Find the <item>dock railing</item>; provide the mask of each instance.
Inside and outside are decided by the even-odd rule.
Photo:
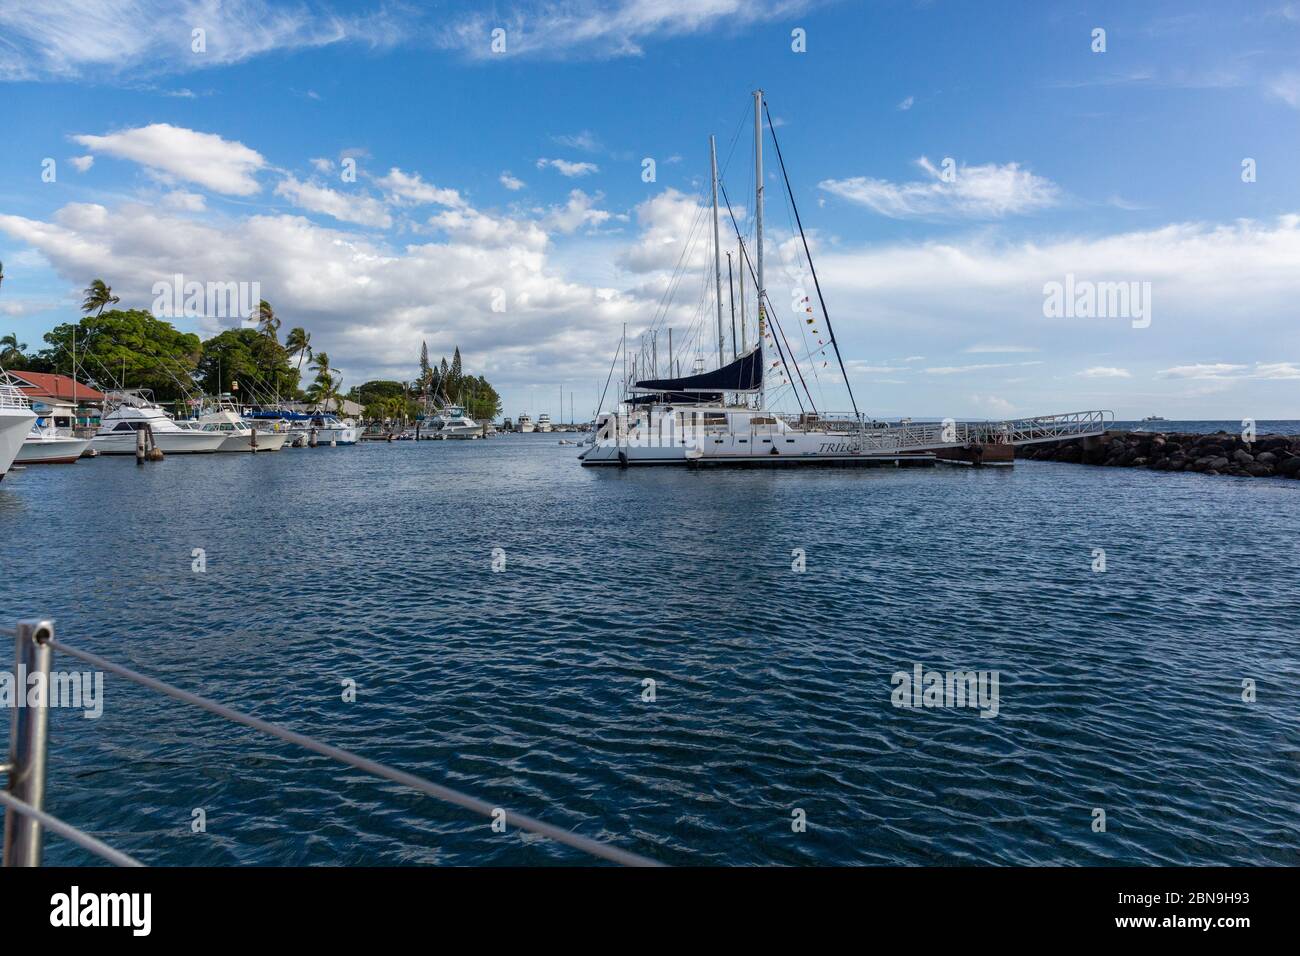
[[[44,834],[45,829],[118,866],[142,866],[139,861],[45,811],[51,666],[54,652],[66,654],[99,669],[250,728],[472,812],[552,840],[603,860],[628,866],[658,866],[658,862],[525,815],[509,812],[490,802],[331,745],[171,685],[57,640],[52,620],[21,620],[14,629],[0,626],[0,633],[15,638],[15,693],[29,697],[26,686],[19,683],[19,675],[43,675],[37,683],[45,689],[33,706],[13,706],[8,762],[0,764],[0,771],[7,775],[6,787],[0,791],[0,804],[5,808],[3,866],[41,866]]]

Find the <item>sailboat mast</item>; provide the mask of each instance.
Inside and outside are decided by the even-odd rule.
[[[762,110],[763,90],[754,90],[755,177],[756,193],[755,199],[756,247],[756,277],[758,310],[757,314],[758,328],[758,346],[762,348],[766,331],[766,319],[764,303],[765,288],[763,266],[763,224],[764,188],[762,154]],[[758,406],[760,410],[764,408],[766,384],[765,378],[760,392]]]
[[[718,220],[719,216],[718,199],[718,179],[715,136],[710,135],[710,142],[712,199],[713,239],[715,266],[715,293],[717,317],[718,349],[718,367],[721,368],[724,363],[723,350],[724,339],[723,324],[723,310],[721,296],[721,257]]]
[[[728,266],[728,275],[729,297],[732,332],[731,338],[732,342],[733,360],[738,357],[737,347],[736,326],[735,299],[735,292],[733,271],[732,264],[732,255],[729,250],[727,254]]]

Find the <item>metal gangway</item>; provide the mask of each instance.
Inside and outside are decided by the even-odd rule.
[[[555,841],[603,860],[630,866],[659,866],[656,861],[525,815],[509,812],[490,802],[331,745],[181,689],[55,639],[52,620],[24,620],[12,629],[0,625],[0,634],[15,638],[15,691],[29,697],[26,686],[17,687],[18,675],[44,675],[39,682],[45,689],[37,704],[13,707],[8,761],[0,764],[0,772],[7,775],[6,785],[0,792],[0,806],[5,807],[3,866],[41,866],[44,834],[45,829],[117,866],[143,866],[138,860],[44,811],[51,684],[51,663],[56,650],[99,669],[250,728],[472,812]]]
[[[844,435],[851,446],[865,454],[905,455],[949,448],[966,448],[978,445],[1019,445],[1068,440],[1102,435],[1114,421],[1113,411],[1091,410],[993,422],[959,422],[951,419],[940,422],[888,424],[848,418],[795,416],[786,419],[792,427],[802,430],[823,430],[831,434]]]

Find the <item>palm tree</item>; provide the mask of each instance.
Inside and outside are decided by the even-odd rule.
[[[298,359],[297,369],[301,374],[301,367],[304,356],[310,361],[313,353],[310,345],[311,335],[302,327],[293,327],[287,335],[285,346],[286,351],[290,356],[297,355]]]
[[[98,309],[97,316],[102,314],[105,307],[119,303],[120,297],[112,295],[112,289],[104,283],[102,279],[95,278],[85,290],[85,300],[81,308],[83,312],[88,314],[93,310]]]
[[[261,300],[252,317],[257,323],[260,332],[278,343],[277,333],[281,325],[281,321],[275,316],[272,306],[265,300]]]
[[[20,364],[27,345],[18,341],[15,333],[11,333],[0,338],[0,366]]]

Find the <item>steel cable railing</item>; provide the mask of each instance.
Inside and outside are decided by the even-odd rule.
[[[48,676],[50,652],[56,650],[110,673],[242,725],[435,798],[547,838],[600,859],[627,866],[659,866],[659,862],[525,815],[508,812],[493,804],[457,790],[320,741],[179,688],[54,639],[50,622],[24,622],[16,631],[0,627],[0,632],[17,637],[19,662],[30,674],[41,668]],[[22,814],[84,848],[121,865],[140,865],[136,861],[81,831],[43,812],[45,731],[43,720],[22,724],[24,709],[15,712],[10,752],[9,791],[2,802],[13,813]],[[38,832],[27,836],[27,865],[39,865],[40,840]],[[7,814],[4,863],[13,864],[11,829]],[[16,780],[35,794],[29,802],[14,792]]]

